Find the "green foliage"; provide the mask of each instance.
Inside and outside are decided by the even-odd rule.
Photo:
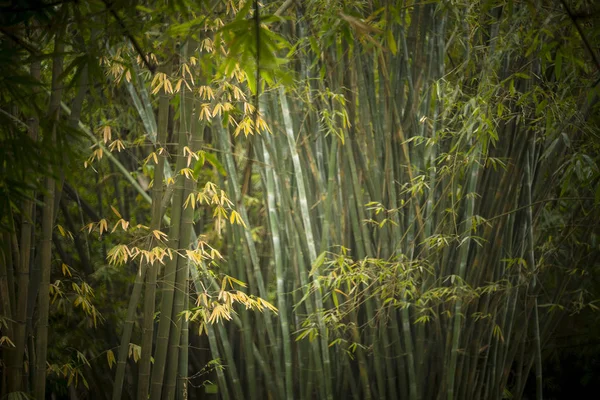
[[[66,395],[69,385],[82,394],[101,392],[114,383],[114,399],[124,395],[125,374],[140,370],[138,396],[165,394],[187,398],[209,393],[237,399],[430,398],[523,398],[530,372],[542,377],[542,362],[553,353],[563,317],[594,321],[580,335],[595,338],[598,304],[598,228],[600,199],[598,70],[588,48],[595,49],[600,38],[592,1],[556,1],[544,4],[497,1],[406,1],[401,3],[325,0],[264,2],[229,0],[202,2],[182,0],[174,2],[104,1],[0,6],[0,244],[0,344],[7,398],[24,398],[35,390],[23,379],[8,379],[25,373],[48,379],[47,394]],[[57,182],[52,218],[49,299],[39,298],[43,199],[48,193],[46,177]],[[33,358],[40,306],[49,304],[48,370],[34,370]],[[199,376],[188,376],[188,365],[201,366]],[[61,87],[60,113],[48,106],[56,102]],[[52,76],[59,59],[65,67]]]
[[[217,42],[221,35],[227,54],[224,64],[219,68],[219,72],[226,76],[232,76],[236,69],[241,69],[245,74],[248,87],[253,94],[257,93],[257,73],[270,87],[277,82],[290,84],[292,77],[282,66],[288,62],[287,58],[277,56],[292,46],[281,36],[269,29],[267,24],[284,21],[281,17],[271,16],[264,16],[247,18],[252,2],[247,0],[244,7],[237,14],[235,20],[225,25],[217,31]],[[217,51],[222,50],[217,47]]]

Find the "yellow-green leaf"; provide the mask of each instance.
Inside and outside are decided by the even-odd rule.
[[[396,55],[397,53],[397,46],[394,38],[393,33],[391,29],[388,29],[387,34],[387,40],[389,48],[393,55]]]

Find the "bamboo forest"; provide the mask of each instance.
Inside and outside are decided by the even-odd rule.
[[[231,400],[389,399],[426,400],[597,398],[600,386],[600,5],[596,0],[1,0],[0,4],[0,399]]]

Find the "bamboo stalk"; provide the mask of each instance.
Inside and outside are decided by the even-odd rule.
[[[17,304],[7,305],[6,315],[12,320],[10,330],[15,341],[15,348],[8,350],[9,360],[8,370],[10,371],[8,385],[8,392],[19,391],[22,384],[22,373],[26,334],[25,332],[27,311],[30,294],[27,289],[29,285],[32,238],[34,234],[33,223],[33,211],[34,207],[33,200],[36,194],[32,192],[32,199],[25,200],[22,207],[21,224],[21,236],[19,246],[20,253],[18,259],[15,259],[18,273],[18,290],[15,290],[14,284],[10,284],[7,293],[11,293],[10,298],[15,299]],[[38,141],[39,119],[33,116],[27,125],[29,137],[34,141]],[[41,75],[41,61],[34,61],[30,68],[30,74],[34,80],[39,80]],[[16,291],[18,298],[13,296]],[[7,276],[12,278],[12,274]]]
[[[233,362],[234,358],[233,350],[230,344],[229,340],[227,340],[225,330],[222,324],[219,324],[215,327],[218,331],[221,342],[223,349],[224,355],[226,360],[230,360],[227,366],[226,371],[230,379],[233,394],[233,398],[238,399],[244,399],[244,396],[242,392],[242,385],[240,381],[239,376],[235,362]]]
[[[300,234],[302,231],[302,223],[297,215],[291,215],[291,213],[282,213],[285,220],[282,232],[288,232],[290,244],[290,258],[297,266],[296,274],[300,281],[300,287],[306,290],[303,294],[306,298],[302,304],[310,316],[315,312],[314,297],[308,295],[309,280],[304,255],[308,247],[305,242],[305,236]],[[284,167],[281,160],[280,152],[276,151],[277,147],[268,135],[263,138],[263,144],[269,152],[272,163],[274,167],[272,171],[275,179],[275,189],[279,196],[280,201],[283,200],[280,209],[293,209],[294,204],[289,191],[289,185],[278,171],[283,171]],[[322,361],[320,355],[320,349],[318,341],[311,341],[310,346],[311,352],[307,363],[318,371],[322,370]],[[309,375],[309,384],[304,390],[304,398],[313,398],[313,393],[311,380]],[[319,394],[324,398],[326,396],[324,385],[318,385]],[[296,313],[302,312],[297,302],[296,309]],[[299,356],[306,353],[298,351]],[[303,372],[300,366],[300,359],[299,361],[299,368],[301,373]]]
[[[281,238],[279,234],[279,220],[277,215],[275,202],[274,181],[272,167],[266,167],[267,180],[266,184],[268,213],[273,245],[273,253],[275,266],[277,285],[277,298],[283,344],[283,348],[285,371],[285,377],[286,399],[293,399],[293,370],[291,348],[291,343],[289,335],[290,330],[288,320],[286,294],[284,282],[285,276],[282,265]],[[263,152],[264,162],[267,166],[271,166],[271,161],[267,150],[263,142]]]
[[[532,153],[533,143],[527,153],[527,159],[525,165],[525,192],[526,204],[530,205],[527,209],[527,223],[528,227],[527,232],[527,261],[529,269],[533,274],[532,290],[535,291],[537,277],[535,272],[536,268],[534,249],[534,244],[532,207],[532,182],[531,163],[533,163],[533,157]],[[543,400],[543,383],[541,351],[541,343],[539,321],[537,297],[534,297],[533,310],[534,316],[533,320],[534,330],[535,355],[536,399]]]
[[[156,283],[158,271],[158,265],[156,262],[148,265],[148,270],[144,296],[144,318],[142,330],[142,344],[138,380],[138,400],[147,400],[150,380],[152,347],[154,332],[154,320],[156,296]],[[169,110],[169,94],[163,89],[159,94],[158,117],[158,135],[157,146],[162,147],[165,151],[158,154],[158,164],[155,168],[154,173],[154,181],[152,190],[151,217],[150,227],[151,231],[160,230],[161,224],[161,199],[163,195],[164,187],[163,180],[167,154],[166,153],[166,142],[168,134]],[[171,63],[167,63],[164,67],[165,73],[169,73],[172,67]],[[150,239],[149,248],[154,243],[154,239]]]
[[[150,396],[151,400],[158,400],[161,398],[164,381],[164,375],[167,364],[168,346],[171,328],[174,316],[172,313],[173,309],[175,285],[178,265],[182,262],[183,256],[178,254],[168,261],[164,270],[164,274],[162,287],[161,308],[161,314],[157,332],[156,345],[154,360],[154,366],[152,370]],[[184,200],[184,176],[180,174],[176,177],[172,205],[172,212],[171,225],[168,242],[170,248],[176,251],[180,248],[180,243],[182,219],[182,212]],[[188,139],[185,133],[180,131],[176,151],[176,171],[181,171],[186,165],[184,150],[188,143]]]
[[[209,340],[209,344],[211,353],[215,360],[223,361],[218,346],[217,339],[214,330],[216,329],[210,324],[205,325],[207,329],[207,333]],[[222,398],[227,399],[231,398],[230,396],[226,378],[222,369],[217,367],[216,371],[218,382],[219,393],[221,394]],[[197,285],[197,289],[199,288]]]
[[[179,355],[182,325],[182,319],[181,314],[184,310],[184,299],[186,282],[189,275],[188,267],[189,261],[186,256],[178,255],[173,302],[171,331],[169,337],[169,347],[168,364],[166,380],[166,399],[174,399],[177,382],[178,362]],[[180,92],[180,114],[179,135],[186,136],[185,143],[192,147],[199,141],[193,141],[193,137],[201,134],[196,129],[198,119],[193,112],[193,101],[187,98],[192,93],[183,85]],[[179,246],[181,253],[189,249],[193,226],[194,209],[190,204],[182,210]],[[189,195],[193,193],[196,188],[196,182],[186,176],[183,185],[183,199],[187,199]],[[188,42],[181,47],[181,58],[186,61]],[[180,139],[180,149],[185,147]],[[191,148],[192,153],[199,149]]]
[[[459,296],[454,307],[452,333],[452,337],[450,357],[448,366],[447,385],[447,396],[448,400],[454,400],[454,393],[456,372],[456,368],[458,357],[458,349],[460,341],[461,325],[461,321],[464,317],[463,312],[463,298]],[[468,187],[466,194],[475,193],[479,170],[479,144],[475,144],[474,153]],[[471,240],[468,236],[460,248],[458,257],[459,263],[456,273],[460,279],[465,276],[468,256]],[[471,195],[471,198],[466,200],[465,214],[462,226],[462,231],[469,236],[471,229],[470,225],[475,205],[475,197]]]
[[[217,133],[219,144],[223,152],[225,163],[225,167],[229,177],[228,182],[229,193],[232,193],[239,213],[246,227],[243,231],[243,235],[250,257],[250,264],[253,268],[248,270],[248,277],[253,276],[260,297],[266,299],[268,298],[257,252],[256,247],[250,231],[250,222],[246,208],[243,202],[242,196],[238,182],[236,169],[229,144],[229,139],[227,133],[220,124],[216,124],[215,128]],[[271,343],[276,343],[276,336],[273,328],[271,319],[266,315],[261,315],[267,333],[266,337],[261,335],[260,340],[267,340]],[[279,350],[277,347],[273,349],[275,362],[276,365],[280,363]],[[280,380],[276,380],[278,390],[282,398],[284,394],[283,389],[283,382]]]
[[[46,179],[46,193],[44,197],[44,204],[42,218],[41,259],[41,271],[40,288],[38,296],[38,315],[36,351],[36,361],[34,383],[34,393],[36,398],[41,399],[45,397],[46,387],[46,367],[48,347],[48,321],[50,300],[49,295],[49,290],[52,262],[52,233],[54,225],[54,207],[56,183],[51,172]],[[55,46],[54,51],[56,55],[53,59],[52,72],[52,83],[50,103],[48,117],[53,122],[52,131],[48,133],[54,142],[60,114],[60,105],[62,93],[62,84],[59,80],[63,70],[64,57],[62,53],[64,49],[63,35],[59,34],[55,39]],[[25,293],[25,286],[19,289]],[[26,254],[27,259],[30,254]]]
[[[134,283],[128,306],[126,317],[123,326],[117,359],[115,375],[115,382],[113,387],[112,400],[120,400],[122,396],[122,389],[125,377],[126,368],[130,342],[134,325],[136,318],[136,314],[137,306],[140,300],[147,268],[143,260],[139,266]]]
[[[10,245],[11,240],[9,233],[6,232],[1,235],[3,236],[2,243],[3,244],[0,248],[0,304],[1,306],[0,310],[4,317],[12,321],[14,312],[14,306],[12,303],[12,289],[9,283],[9,277],[13,272],[12,267],[13,263]],[[8,324],[6,328],[6,336],[12,337],[12,324]]]
[[[183,317],[181,333],[181,339],[179,361],[178,372],[177,393],[176,400],[188,400],[188,378],[189,370],[188,372],[189,358],[189,319]],[[189,281],[186,282],[184,297],[184,310],[189,309]]]
[[[279,95],[285,130],[294,167],[297,183],[301,214],[308,246],[309,254],[309,258],[312,263],[317,258],[315,243],[308,208],[308,201],[305,188],[303,174],[299,156],[296,147],[291,116],[287,101],[283,87],[279,88]],[[316,302],[318,323],[320,328],[321,356],[323,360],[324,385],[327,399],[332,399],[331,384],[331,367],[328,349],[328,334],[319,311],[323,309],[323,303],[321,295],[321,288],[318,280],[314,280]]]

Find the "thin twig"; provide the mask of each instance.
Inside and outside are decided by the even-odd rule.
[[[576,28],[587,50],[590,54],[597,67],[598,71],[600,71],[600,60],[597,55],[593,50],[576,17],[572,12],[568,6],[565,0],[560,0],[564,8],[572,22]]]
[[[156,71],[156,65],[152,64],[140,46],[137,41],[129,31],[122,20],[113,8],[111,3],[106,0],[102,0],[107,10],[111,13],[126,35],[131,42],[136,51],[140,56],[146,66],[151,72],[153,75]]]

